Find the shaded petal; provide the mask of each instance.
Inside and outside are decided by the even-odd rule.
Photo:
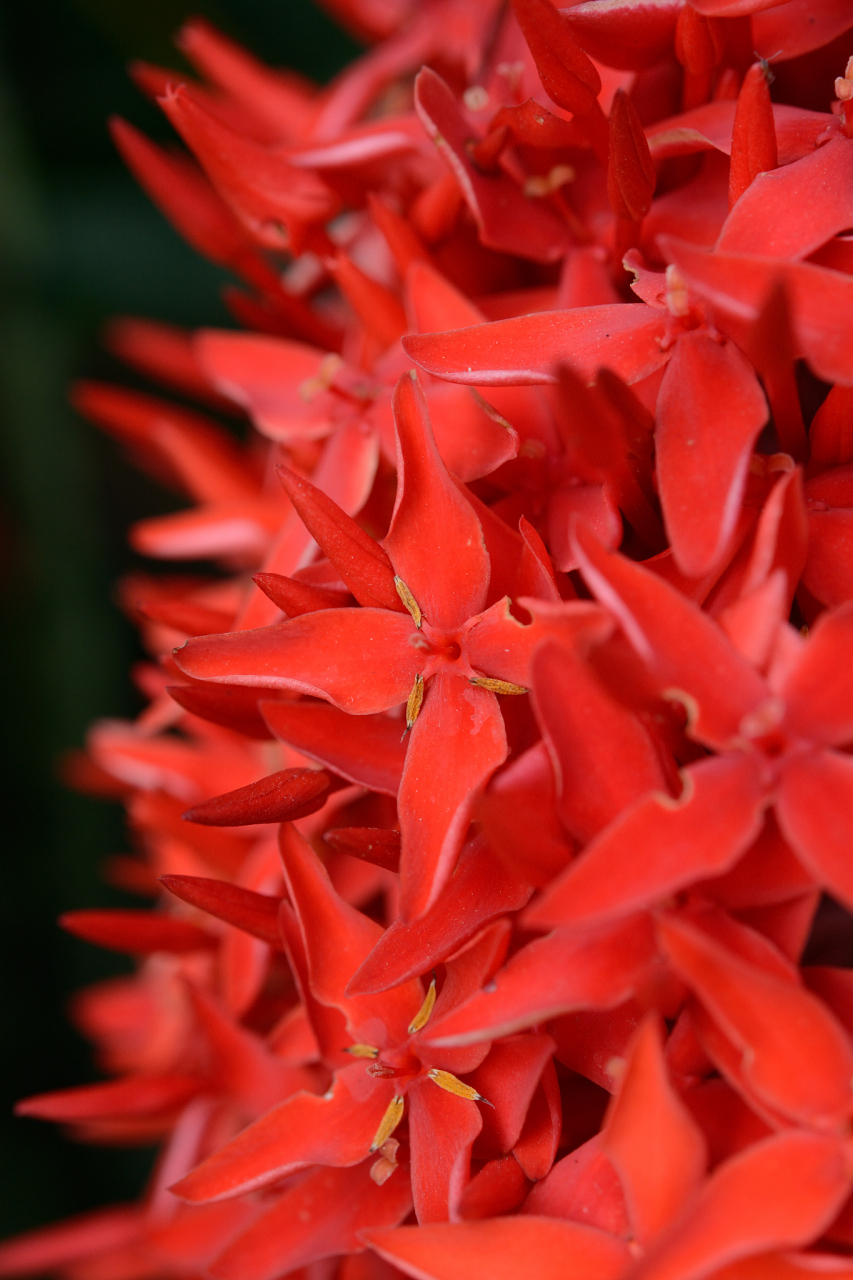
[[[196,679],[269,688],[285,688],[326,699],[343,710],[357,714],[376,712],[406,702],[424,656],[408,643],[415,630],[410,616],[381,609],[327,609],[258,629],[192,639],[177,652],[174,659],[181,670]]]
[[[483,1128],[477,1143],[478,1158],[484,1158],[486,1154],[502,1154],[511,1150],[520,1137],[527,1113],[545,1066],[550,1060],[555,1046],[551,1037],[543,1034],[523,1033],[502,1039],[493,1045],[488,1056],[468,1080],[492,1105],[492,1109],[484,1109],[482,1114]]]
[[[412,1227],[366,1233],[364,1238],[385,1260],[417,1280],[469,1280],[473,1276],[487,1275],[493,1280],[517,1280],[520,1275],[531,1274],[541,1280],[617,1280],[630,1260],[627,1245],[596,1229],[542,1217],[524,1216],[416,1228]]]
[[[853,864],[850,859],[853,846],[853,758],[829,750],[817,754],[794,759],[785,766],[779,782],[776,804],[776,811],[782,831],[796,853],[818,882],[849,906],[853,906]]]
[[[490,386],[545,383],[556,382],[556,365],[568,362],[579,375],[590,381],[602,365],[611,369],[629,383],[639,381],[664,365],[669,356],[659,346],[667,326],[666,314],[655,308],[619,303],[564,311],[542,312],[441,333],[410,335],[402,340],[407,354],[429,373],[454,382]]]
[[[555,1164],[548,1176],[531,1191],[522,1209],[523,1214],[537,1214],[586,1224],[616,1237],[626,1237],[630,1230],[623,1189],[613,1164],[602,1148],[602,1134],[598,1133]]]
[[[663,379],[658,398],[656,440],[657,468],[664,519],[677,563],[687,575],[699,578],[719,564],[734,530],[743,494],[752,447],[769,415],[764,393],[751,366],[732,343],[721,343],[705,333],[690,333],[680,338]],[[702,502],[696,502],[696,493],[702,493]]]
[[[265,700],[258,704],[266,721],[277,737],[351,781],[383,794],[397,795],[407,749],[400,739],[400,722],[383,715],[350,715],[330,705],[280,702]]]
[[[807,559],[802,578],[804,586],[820,601],[831,608],[853,599],[853,509],[810,511],[808,521],[809,535]]]
[[[557,781],[559,817],[568,831],[581,842],[589,841],[630,803],[648,791],[664,790],[665,782],[654,745],[637,717],[611,697],[587,663],[567,645],[550,640],[540,646],[531,662],[536,715],[553,763]]]
[[[836,1127],[853,1113],[853,1048],[841,1027],[818,999],[791,980],[757,967],[728,951],[708,934],[675,917],[667,917],[659,926],[660,938],[677,973],[690,985],[714,1021],[741,1053],[743,1078],[768,1106],[798,1122],[825,1129]]]
[[[531,624],[523,625],[510,613],[510,600],[505,597],[475,619],[466,634],[465,649],[471,666],[487,675],[526,686],[531,682],[531,658],[540,644],[553,636],[581,649],[605,640],[613,627],[607,614],[596,605],[585,601],[561,602],[520,597],[519,602],[534,616]]]
[[[404,918],[415,919],[428,910],[451,875],[468,826],[475,799],[493,772],[506,759],[507,745],[502,716],[494,693],[474,686],[454,672],[439,671],[430,681],[422,710],[412,730],[397,802],[402,835],[400,874]]]
[[[650,922],[645,915],[637,915],[617,923],[587,930],[563,929],[523,947],[495,977],[488,990],[481,991],[446,1018],[432,1022],[422,1035],[425,1042],[440,1045],[467,1044],[508,1034],[578,1008],[609,1008],[626,1000],[654,962],[656,950]]]
[[[679,115],[655,122],[647,130],[651,153],[656,160],[715,148],[726,155],[731,153],[733,126],[736,104],[734,100],[721,100],[708,103]],[[781,104],[774,104],[773,111],[777,137],[779,164],[785,166],[813,152],[818,138],[833,121],[832,115]]]
[[[424,1076],[407,1094],[412,1190],[418,1223],[445,1222],[455,1214],[464,1188],[468,1181],[471,1147],[481,1128],[482,1120],[477,1103],[449,1093]]]
[[[660,245],[667,258],[678,266],[690,288],[708,303],[721,325],[725,324],[737,341],[757,319],[772,287],[780,281],[785,286],[790,302],[797,355],[806,359],[815,373],[826,381],[853,385],[853,277],[807,263],[794,263],[745,255],[710,253],[667,237],[661,237]]]
[[[513,1154],[528,1178],[535,1181],[544,1178],[552,1167],[560,1142],[562,1130],[562,1103],[559,1084],[553,1060],[546,1062],[538,1086],[532,1098],[520,1136],[513,1149]]]
[[[423,393],[415,372],[403,375],[395,388],[393,403],[398,453],[398,488],[393,517],[385,545],[398,575],[402,578],[432,626],[450,630],[458,627],[484,607],[489,579],[489,559],[477,515],[450,476],[436,448]]]
[[[790,59],[822,47],[853,26],[853,19],[847,0],[823,0],[819,10],[815,10],[811,0],[789,0],[770,9],[754,15],[751,20],[753,45],[757,56],[781,61]]]
[[[621,813],[526,913],[526,921],[535,926],[597,923],[661,901],[681,887],[729,869],[759,834],[767,801],[760,762],[751,755],[734,754],[701,761],[683,770],[684,792],[678,801],[659,791],[640,799]]]
[[[150,911],[122,909],[92,909],[67,912],[59,917],[58,922],[62,928],[76,937],[111,950],[141,955],[158,951],[179,954],[218,946],[218,938],[192,922]]]
[[[562,11],[573,36],[585,51],[604,65],[621,69],[637,69],[653,65],[672,48],[677,17],[681,7],[680,0],[658,0],[652,3],[647,0],[610,0],[604,3],[599,0],[587,0]]]
[[[483,173],[473,165],[466,146],[470,133],[460,104],[447,84],[429,67],[424,67],[416,79],[415,104],[427,135],[433,140],[458,181],[461,190],[477,223],[482,243],[490,248],[541,262],[556,262],[564,255],[569,243],[568,229],[545,202],[539,203],[528,197],[510,175],[499,169],[495,175]]]
[[[370,1145],[394,1092],[392,1082],[366,1076],[364,1063],[355,1063],[337,1072],[330,1092],[321,1096],[301,1092],[286,1100],[243,1131],[174,1186],[172,1190],[181,1198],[194,1203],[223,1199],[263,1187],[304,1166],[318,1163],[336,1167],[356,1165],[369,1154]]]
[[[725,253],[752,253],[767,257],[798,259],[807,257],[834,236],[853,226],[853,142],[839,136],[796,163],[758,175],[736,203],[722,228],[715,250]]]
[[[288,892],[300,923],[312,991],[318,1000],[341,1010],[346,1016],[355,1041],[384,1048],[406,1039],[408,1024],[424,999],[421,984],[418,980],[411,981],[378,998],[369,996],[352,999],[344,995],[350,977],[370,952],[382,934],[381,926],[345,902],[336,892],[326,870],[314,851],[289,822],[281,827],[280,845]]]
[[[67,1123],[78,1123],[94,1120],[174,1114],[205,1087],[201,1076],[170,1074],[154,1076],[136,1076],[35,1095],[16,1104],[15,1114]]]
[[[608,1113],[603,1134],[603,1147],[622,1179],[634,1235],[644,1245],[668,1225],[698,1186],[704,1173],[707,1156],[703,1136],[670,1083],[662,1050],[660,1030],[654,1017],[642,1023],[629,1054],[628,1063],[616,1097]]]
[[[811,632],[800,658],[779,689],[786,706],[785,725],[794,735],[828,745],[841,745],[853,739],[853,667],[849,661],[853,649],[853,605],[849,604],[831,613],[821,615]]]
[[[329,1256],[357,1252],[363,1249],[360,1233],[362,1229],[395,1226],[407,1216],[413,1202],[408,1181],[401,1172],[378,1187],[370,1177],[370,1165],[365,1163],[352,1169],[317,1169],[297,1185],[284,1193],[276,1204],[225,1250],[208,1271],[219,1280],[272,1280],[282,1274]]]
[[[717,1266],[775,1248],[788,1248],[810,1242],[829,1223],[847,1194],[848,1180],[842,1139],[794,1130],[778,1134],[757,1143],[719,1166],[700,1192],[697,1200],[653,1251],[636,1265],[631,1280],[686,1280],[710,1274]]]
[[[581,527],[576,534],[584,577],[599,599],[615,614],[633,645],[658,680],[662,693],[671,689],[684,691],[692,700],[691,735],[711,745],[724,745],[738,734],[742,717],[767,697],[767,688],[758,673],[742,658],[711,619],[660,577],[619,555],[607,552]]]
[[[506,870],[481,840],[472,843],[462,854],[455,874],[427,913],[413,922],[394,921],[350,980],[347,992],[354,994],[383,991],[429,969],[446,958],[470,936],[494,917],[517,910],[527,902],[531,892],[529,885]]]

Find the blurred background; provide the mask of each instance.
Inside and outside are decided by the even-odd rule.
[[[225,276],[188,249],[125,173],[106,133],[106,118],[117,112],[158,139],[170,136],[163,118],[135,91],[125,72],[132,57],[186,69],[171,40],[186,16],[201,13],[271,64],[289,66],[325,82],[359,50],[310,0],[0,0],[0,671],[0,850],[0,1237],[97,1205],[135,1197],[144,1182],[152,1152],[74,1146],[49,1124],[11,1117],[11,1106],[21,1096],[95,1079],[88,1047],[68,1024],[65,1011],[70,993],[82,985],[130,967],[129,962],[76,941],[55,927],[59,912],[87,906],[139,905],[105,886],[98,877],[104,858],[125,848],[121,807],[68,792],[57,779],[60,753],[82,744],[88,723],[101,716],[131,716],[140,708],[127,671],[140,655],[133,633],[112,602],[112,584],[137,562],[126,546],[126,528],[137,519],[181,505],[125,463],[117,446],[73,415],[65,396],[75,376],[127,377],[99,348],[99,332],[109,315],[131,314],[187,325],[232,323],[218,297]]]

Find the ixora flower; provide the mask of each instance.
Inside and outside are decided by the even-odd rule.
[[[327,699],[345,711],[365,715],[407,705],[403,730],[411,735],[397,801],[402,833],[401,879],[404,911],[412,917],[424,913],[450,875],[466,832],[475,795],[507,757],[507,742],[498,696],[526,694],[530,653],[548,632],[566,632],[582,641],[607,632],[609,621],[593,606],[579,602],[548,608],[528,627],[516,622],[504,597],[487,608],[490,586],[490,559],[476,512],[443,466],[433,440],[420,387],[412,375],[401,377],[394,395],[401,485],[384,549],[334,511],[340,549],[325,548],[363,608],[321,610],[268,628],[192,640],[175,656],[182,671],[196,679],[292,690]],[[295,478],[285,482],[294,500],[309,487]],[[535,617],[537,602],[527,601]]]
[[[223,298],[242,331],[190,333],[131,318],[111,326],[109,348],[160,392],[80,382],[74,405],[194,506],[134,526],[133,546],[158,560],[212,560],[211,573],[131,574],[119,593],[150,657],[133,673],[147,705],[134,723],[101,722],[67,770],[81,787],[125,802],[134,853],[111,859],[107,875],[144,907],[66,912],[60,924],[76,937],[135,957],[136,970],[79,993],[71,1011],[108,1079],[23,1100],[20,1114],[60,1122],[83,1141],[163,1144],[144,1198],[0,1244],[0,1276],[54,1274],[65,1280],[463,1280],[484,1274],[512,1280],[791,1280],[815,1274],[853,1277],[853,679],[853,4],[844,0],[591,0],[561,8],[546,0],[328,0],[327,8],[371,47],[326,88],[265,66],[198,18],[178,38],[199,79],[138,63],[135,83],[161,106],[187,151],[159,146],[118,120],[112,136],[137,179],[179,233],[235,279]]]

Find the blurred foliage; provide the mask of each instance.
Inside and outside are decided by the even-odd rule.
[[[99,865],[125,841],[120,808],[76,795],[59,785],[56,766],[61,751],[82,744],[88,724],[97,717],[132,715],[138,707],[127,672],[139,655],[132,631],[111,603],[111,583],[135,561],[126,547],[126,529],[135,519],[170,507],[171,501],[125,463],[116,447],[70,413],[65,390],[74,376],[115,371],[98,347],[98,329],[110,313],[139,314],[188,325],[230,323],[218,297],[223,275],[186,248],[123,171],[106,134],[105,118],[118,112],[158,138],[169,134],[156,109],[138,95],[125,74],[131,56],[182,67],[170,39],[187,15],[200,12],[267,60],[326,80],[358,50],[310,0],[38,0],[4,0],[0,6],[0,662],[4,671],[0,768],[3,874],[0,922],[0,1236],[138,1193],[150,1163],[150,1152],[92,1149],[71,1144],[50,1126],[10,1117],[12,1104],[22,1096],[95,1078],[89,1050],[68,1024],[64,1007],[74,988],[129,968],[129,963],[70,939],[54,926],[60,910],[128,902],[100,882]]]

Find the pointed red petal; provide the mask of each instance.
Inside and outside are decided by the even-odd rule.
[[[361,322],[383,347],[390,346],[407,330],[408,326],[404,308],[399,300],[390,290],[361,271],[346,254],[340,252],[333,265],[329,268],[339,287]]]
[[[562,1105],[559,1085],[553,1060],[549,1060],[545,1065],[538,1087],[530,1104],[521,1134],[513,1149],[513,1154],[529,1179],[536,1180],[544,1178],[552,1167],[560,1141],[562,1129]]]
[[[40,1094],[19,1102],[15,1108],[15,1114],[68,1123],[102,1119],[115,1119],[175,1113],[203,1088],[205,1082],[200,1076],[176,1075],[137,1076]]]
[[[704,1139],[669,1081],[662,1050],[660,1031],[654,1019],[648,1019],[641,1027],[634,1041],[618,1093],[608,1113],[604,1129],[603,1148],[613,1162],[622,1180],[634,1235],[643,1244],[653,1239],[671,1222],[698,1186],[705,1170],[706,1154]]]
[[[517,1159],[511,1154],[489,1161],[476,1173],[462,1195],[459,1207],[459,1217],[464,1220],[475,1220],[489,1218],[511,1211],[519,1206],[526,1195],[529,1183]]]
[[[658,396],[657,467],[664,518],[678,566],[689,576],[699,577],[713,569],[723,556],[735,526],[743,494],[752,447],[769,415],[765,398],[752,368],[733,344],[719,342],[703,333],[682,336],[668,367]],[[696,491],[704,494],[701,504],[693,500]]]
[[[779,783],[776,810],[783,833],[798,856],[818,882],[849,906],[853,905],[853,867],[849,856],[853,837],[853,762],[848,755],[830,751],[823,751],[816,754],[793,759],[784,769]]]
[[[578,1008],[609,1008],[625,1001],[653,962],[656,951],[650,922],[644,914],[610,925],[584,930],[559,930],[522,948],[494,978],[489,990],[480,992],[445,1018],[430,1024],[421,1037],[427,1042],[439,1045],[462,1045],[509,1034]]]
[[[503,721],[495,694],[474,686],[453,671],[440,671],[429,683],[423,707],[412,731],[398,798],[398,810],[403,839],[400,869],[403,919],[416,919],[430,909],[451,875],[466,834],[475,800],[496,768],[503,763],[508,751]]]
[[[281,949],[282,945],[278,922],[279,897],[260,893],[224,881],[184,875],[166,875],[161,878],[161,883],[178,898],[260,939],[276,949]]]
[[[680,0],[657,0],[651,4],[646,0],[586,0],[561,11],[575,39],[591,57],[607,66],[622,69],[637,69],[652,65],[672,49],[677,17],[681,7]]]
[[[664,365],[669,356],[661,350],[660,341],[666,330],[666,316],[656,308],[619,304],[607,304],[565,311],[543,312],[442,333],[408,335],[402,342],[407,353],[430,374],[456,382],[489,386],[547,383],[556,381],[556,366],[568,359],[579,375],[591,380],[600,366],[607,366],[629,383],[643,379]]]
[[[394,586],[394,570],[388,555],[378,543],[366,533],[333,500],[307,480],[286,467],[279,467],[278,473],[285,490],[312,536],[335,567],[361,605],[398,611],[405,611]]]
[[[153,912],[112,909],[108,910],[84,910],[68,912],[58,917],[60,926],[76,937],[109,949],[132,954],[144,954],[156,951],[180,953],[217,947],[217,939],[205,930],[189,922]]]
[[[601,1230],[533,1215],[421,1227],[403,1227],[395,1230],[366,1233],[365,1238],[381,1257],[416,1280],[468,1280],[475,1275],[487,1274],[493,1280],[514,1280],[528,1272],[542,1280],[617,1280],[631,1259],[626,1245]]]
[[[853,644],[853,603],[830,613],[823,613],[812,630],[800,659],[784,682],[780,692],[786,704],[786,724],[795,735],[828,745],[842,745],[853,740],[853,671],[848,660]]]
[[[348,780],[384,794],[396,795],[400,784],[407,748],[401,741],[401,722],[382,715],[351,715],[325,704],[289,703],[263,700],[259,705],[265,719],[276,736]]]
[[[739,959],[704,932],[672,916],[660,924],[660,938],[678,975],[690,984],[713,1019],[742,1055],[742,1071],[745,1079],[768,1106],[798,1122],[825,1129],[839,1125],[853,1113],[853,1049],[844,1031],[820,1001],[796,984]]]
[[[402,375],[395,389],[393,401],[398,453],[398,492],[390,530],[385,544],[397,574],[403,579],[432,627],[454,629],[483,608],[489,576],[489,562],[477,516],[449,475],[437,451],[426,404],[416,373]]]
[[[556,1163],[545,1179],[532,1190],[522,1210],[523,1214],[539,1215],[586,1224],[607,1233],[612,1238],[626,1237],[630,1230],[622,1185],[611,1161],[602,1148],[602,1134],[598,1134]]]
[[[381,609],[326,609],[267,627],[190,640],[174,655],[178,667],[192,678],[270,688],[287,688],[328,700],[344,710],[360,714],[381,711],[406,701],[424,657],[407,642],[415,630],[410,616]]]
[[[451,954],[463,942],[492,918],[518,909],[526,903],[531,891],[529,886],[505,870],[480,840],[463,851],[455,874],[430,910],[419,919],[409,923],[393,922],[351,980],[348,989],[351,994],[383,991],[417,974],[425,972]]]
[[[527,922],[535,926],[598,923],[661,901],[686,885],[729,869],[758,835],[767,801],[760,763],[748,754],[735,754],[704,760],[684,770],[684,793],[678,801],[658,790],[625,809],[526,913]]]
[[[483,1108],[483,1129],[477,1144],[477,1153],[503,1154],[511,1150],[519,1139],[532,1100],[546,1063],[550,1062],[555,1046],[551,1037],[540,1033],[524,1033],[500,1039],[492,1047],[488,1056],[468,1080],[492,1105],[491,1109]]]
[[[829,1223],[847,1194],[848,1181],[842,1140],[803,1131],[787,1131],[765,1139],[720,1165],[700,1192],[696,1202],[650,1254],[635,1267],[636,1280],[684,1280],[689,1276],[709,1275],[724,1264],[775,1248],[789,1248],[810,1242]]]
[[[273,573],[258,573],[253,575],[253,580],[269,599],[288,617],[294,617],[321,609],[342,607],[351,602],[349,594],[345,591],[314,586],[284,575]]]
[[[295,1187],[286,1191],[270,1209],[219,1256],[208,1272],[218,1280],[269,1280],[332,1255],[356,1253],[364,1248],[360,1234],[363,1229],[395,1227],[409,1212],[412,1202],[408,1181],[400,1170],[379,1188],[370,1177],[370,1163],[351,1169],[316,1169]]]
[[[583,843],[591,839],[627,805],[648,791],[663,790],[665,783],[654,746],[637,717],[611,697],[586,662],[567,646],[548,640],[536,652],[532,662],[533,688],[537,718],[552,758],[557,779],[559,816],[569,832]]]
[[[615,613],[632,644],[651,669],[662,690],[682,690],[696,703],[691,732],[702,741],[722,745],[738,734],[742,717],[767,697],[765,684],[751,666],[738,654],[718,627],[683,595],[654,574],[619,555],[605,551],[583,528],[577,530],[577,540],[584,577],[597,596]]]
[[[610,115],[610,139],[607,176],[607,189],[611,208],[617,217],[639,222],[651,209],[656,181],[656,174],[645,133],[635,107],[623,89],[618,89],[614,97]]]
[[[760,173],[775,170],[778,163],[777,144],[773,112],[769,90],[769,74],[758,61],[749,68],[741,86],[734,118],[729,185],[729,202],[732,207]]]
[[[540,888],[546,885],[567,865],[573,849],[556,812],[557,793],[553,767],[544,742],[539,742],[497,774],[475,808],[476,820],[481,823],[486,840],[505,866],[524,883]],[[535,831],[530,831],[529,812],[537,812],[538,818]]]
[[[423,1077],[407,1095],[410,1144],[411,1179],[415,1210],[419,1223],[445,1222],[455,1215],[462,1192],[468,1180],[471,1147],[481,1128],[482,1120],[477,1103],[456,1096],[440,1088],[427,1077]]]

